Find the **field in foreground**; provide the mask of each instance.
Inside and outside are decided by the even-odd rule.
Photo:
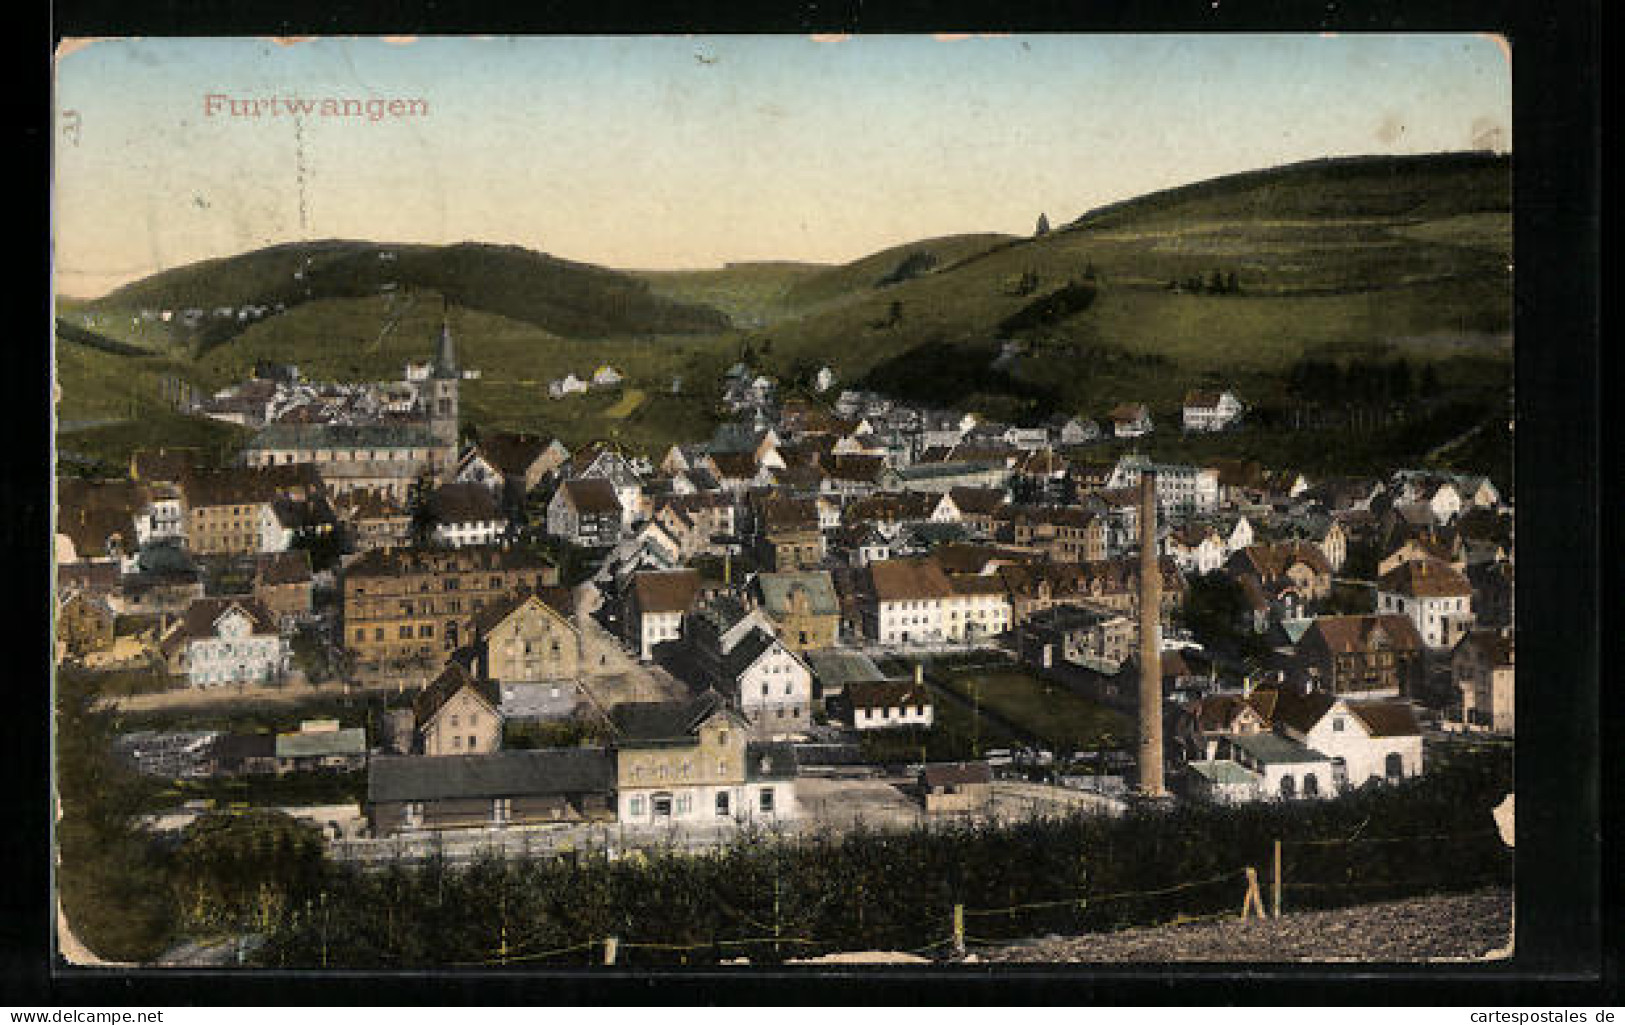
[[[1030,942],[975,951],[978,961],[996,963],[1269,962],[1321,962],[1332,961],[1409,962],[1440,959],[1485,959],[1511,947],[1513,896],[1508,889],[1489,889],[1473,893],[1394,901],[1333,910],[1284,914],[1280,919],[1231,919],[1125,930],[1120,932],[1067,937],[1052,936]]]

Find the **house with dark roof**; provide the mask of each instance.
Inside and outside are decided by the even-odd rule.
[[[567,479],[560,486],[548,505],[546,517],[548,534],[582,547],[597,548],[613,546],[619,539],[625,518],[622,506],[613,483],[605,478]]]
[[[854,680],[845,684],[840,694],[829,698],[831,713],[856,730],[870,730],[915,727],[928,730],[934,722],[934,703],[917,666],[914,679]]]
[[[636,647],[642,661],[653,661],[656,646],[677,640],[682,637],[684,616],[693,609],[701,591],[702,580],[699,572],[690,568],[666,571],[636,572],[629,578],[627,590],[622,600],[622,627],[627,641]]]
[[[611,709],[619,822],[630,825],[709,824],[754,821],[774,822],[797,817],[795,782],[798,770],[793,748],[786,744],[754,743],[750,740],[751,723],[715,691],[709,689],[688,702],[626,702]]]
[[[508,520],[497,497],[490,488],[472,481],[455,481],[440,486],[429,494],[427,502],[429,514],[433,523],[433,538],[437,543],[452,547],[494,544],[507,533]]]
[[[193,687],[213,687],[231,684],[266,683],[279,678],[288,670],[292,652],[268,608],[253,598],[197,598],[163,636],[158,647],[170,672],[183,677]]]
[[[502,747],[502,719],[499,711],[501,700],[498,686],[494,681],[475,676],[459,661],[453,660],[413,701],[414,729],[417,740],[416,751],[431,757],[491,753]]]
[[[1379,578],[1377,585],[1377,611],[1409,616],[1427,647],[1435,649],[1451,649],[1474,624],[1472,601],[1473,589],[1465,576],[1450,565],[1432,560],[1405,562]]]
[[[926,813],[932,813],[964,814],[980,810],[987,805],[992,793],[992,767],[985,761],[968,762],[928,764],[922,767],[919,778],[919,787]]]
[[[1227,390],[1222,391],[1192,390],[1186,394],[1182,408],[1183,429],[1188,432],[1212,432],[1228,429],[1240,421],[1243,410],[1242,404],[1233,393]]]
[[[1333,694],[1357,696],[1417,696],[1425,675],[1425,653],[1423,640],[1410,619],[1400,614],[1380,614],[1325,616],[1315,618],[1296,644],[1299,678]]]
[[[468,449],[459,460],[455,480],[479,483],[491,488],[500,496],[521,497],[537,487],[547,474],[564,464],[569,459],[569,451],[556,439],[547,439],[531,434],[489,431],[482,433],[477,442]]]
[[[309,617],[312,611],[313,595],[313,578],[309,551],[304,548],[259,556],[256,561],[253,594],[281,624],[289,625]]]
[[[366,814],[374,837],[442,830],[589,821],[614,821],[615,756],[603,748],[580,747],[505,751],[431,759],[415,756],[378,756],[369,762]]]

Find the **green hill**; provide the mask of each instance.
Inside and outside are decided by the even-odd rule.
[[[244,333],[256,321],[211,315],[217,308],[257,305],[292,309],[309,302],[426,290],[444,295],[460,306],[502,315],[565,337],[590,338],[629,334],[695,334],[725,330],[728,320],[717,310],[653,294],[646,282],[620,272],[564,260],[517,247],[467,243],[445,246],[399,245],[335,240],[281,245],[162,272],[79,306],[77,314],[95,316],[109,324],[127,324],[139,310],[201,309],[206,315],[194,328],[175,320],[168,324],[167,338],[145,346],[204,353]]]
[[[789,294],[798,283],[829,270],[826,265],[788,262],[729,263],[721,268],[699,270],[631,271],[627,273],[648,283],[653,293],[676,301],[712,307],[724,313],[735,326],[743,328],[759,327],[793,315],[798,311]]]
[[[944,346],[986,350],[990,361],[1003,339],[1021,341],[1032,351],[1009,369],[1060,391],[1063,404],[1088,412],[1125,398],[1168,399],[1213,372],[1263,386],[1305,353],[1332,356],[1399,351],[1423,360],[1471,353],[1504,359],[1511,317],[1509,160],[1475,155],[1445,155],[1306,164],[1204,183],[1098,210],[1065,229],[996,246],[973,258],[761,331],[783,367],[801,358],[830,361],[848,382],[891,360],[928,360]],[[1018,311],[1085,279],[1094,282],[1098,295],[1084,309],[1015,333],[1000,330]],[[1213,294],[1187,286],[1216,272],[1236,278],[1234,294]],[[986,382],[968,380],[942,401],[960,400]]]

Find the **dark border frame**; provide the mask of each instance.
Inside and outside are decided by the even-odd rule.
[[[1599,469],[1600,11],[1595,0],[1566,4],[1560,12],[1506,0],[1344,0],[1315,5],[1202,0],[1156,4],[1044,2],[1009,11],[990,4],[899,2],[734,5],[705,0],[685,4],[679,17],[625,1],[566,7],[555,1],[521,7],[493,0],[448,5],[192,0],[65,0],[56,6],[50,41],[69,35],[205,35],[494,31],[560,34],[649,32],[1198,31],[1498,31],[1511,38],[1514,54],[1517,456],[1519,549],[1518,622],[1525,669],[1519,750],[1518,951],[1512,962],[1441,966],[1169,966],[1159,969],[851,971],[838,974],[713,972],[519,975],[446,973],[396,977],[381,989],[376,975],[300,973],[296,990],[281,973],[52,970],[49,958],[49,752],[48,636],[49,605],[38,595],[6,624],[16,661],[0,752],[12,821],[5,857],[11,881],[0,898],[0,1001],[21,1004],[377,1003],[484,1004],[1020,1003],[1527,1004],[1619,1001],[1617,874],[1603,878],[1601,809],[1617,794],[1601,771],[1600,643],[1598,502],[1605,483]],[[15,576],[32,583],[49,581],[50,470],[37,456],[49,448],[48,349],[21,340],[49,326],[50,230],[48,204],[41,204],[45,257],[12,358],[27,369],[9,378],[13,465],[0,480],[1,527]],[[25,59],[46,94],[24,123],[47,189],[50,175],[50,49]]]

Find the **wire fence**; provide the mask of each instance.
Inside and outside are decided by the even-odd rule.
[[[1401,878],[1361,879],[1290,878],[1282,850],[1355,849],[1367,845],[1420,844],[1480,839],[1495,833],[1494,829],[1449,833],[1364,837],[1358,831],[1344,838],[1278,839],[1268,885],[1274,899],[1267,908],[1257,866],[1240,866],[1203,878],[1147,888],[1098,893],[1081,892],[1071,896],[992,907],[954,905],[943,934],[933,940],[892,952],[939,961],[960,959],[970,950],[1006,946],[1021,939],[1022,927],[1045,921],[1043,913],[1062,912],[1077,925],[1086,925],[1080,915],[1114,902],[1149,901],[1155,912],[1093,932],[1245,920],[1249,917],[1277,918],[1282,914],[1283,892],[1386,891],[1415,892],[1418,881]],[[452,962],[458,966],[518,966],[551,963],[578,954],[589,964],[616,965],[624,954],[645,952],[656,955],[715,955],[719,963],[748,961],[764,954],[774,963],[788,955],[830,953],[842,950],[843,940],[802,935],[772,935],[772,927],[717,895],[714,902],[731,917],[759,934],[735,938],[714,938],[685,942],[607,936],[537,951],[521,947],[493,950],[483,959]],[[1510,883],[1506,872],[1492,872],[1454,878],[1451,890],[1465,890]],[[1166,898],[1192,895],[1205,889],[1213,891],[1186,907],[1167,908]],[[984,926],[1002,919],[1007,928],[988,930]]]

